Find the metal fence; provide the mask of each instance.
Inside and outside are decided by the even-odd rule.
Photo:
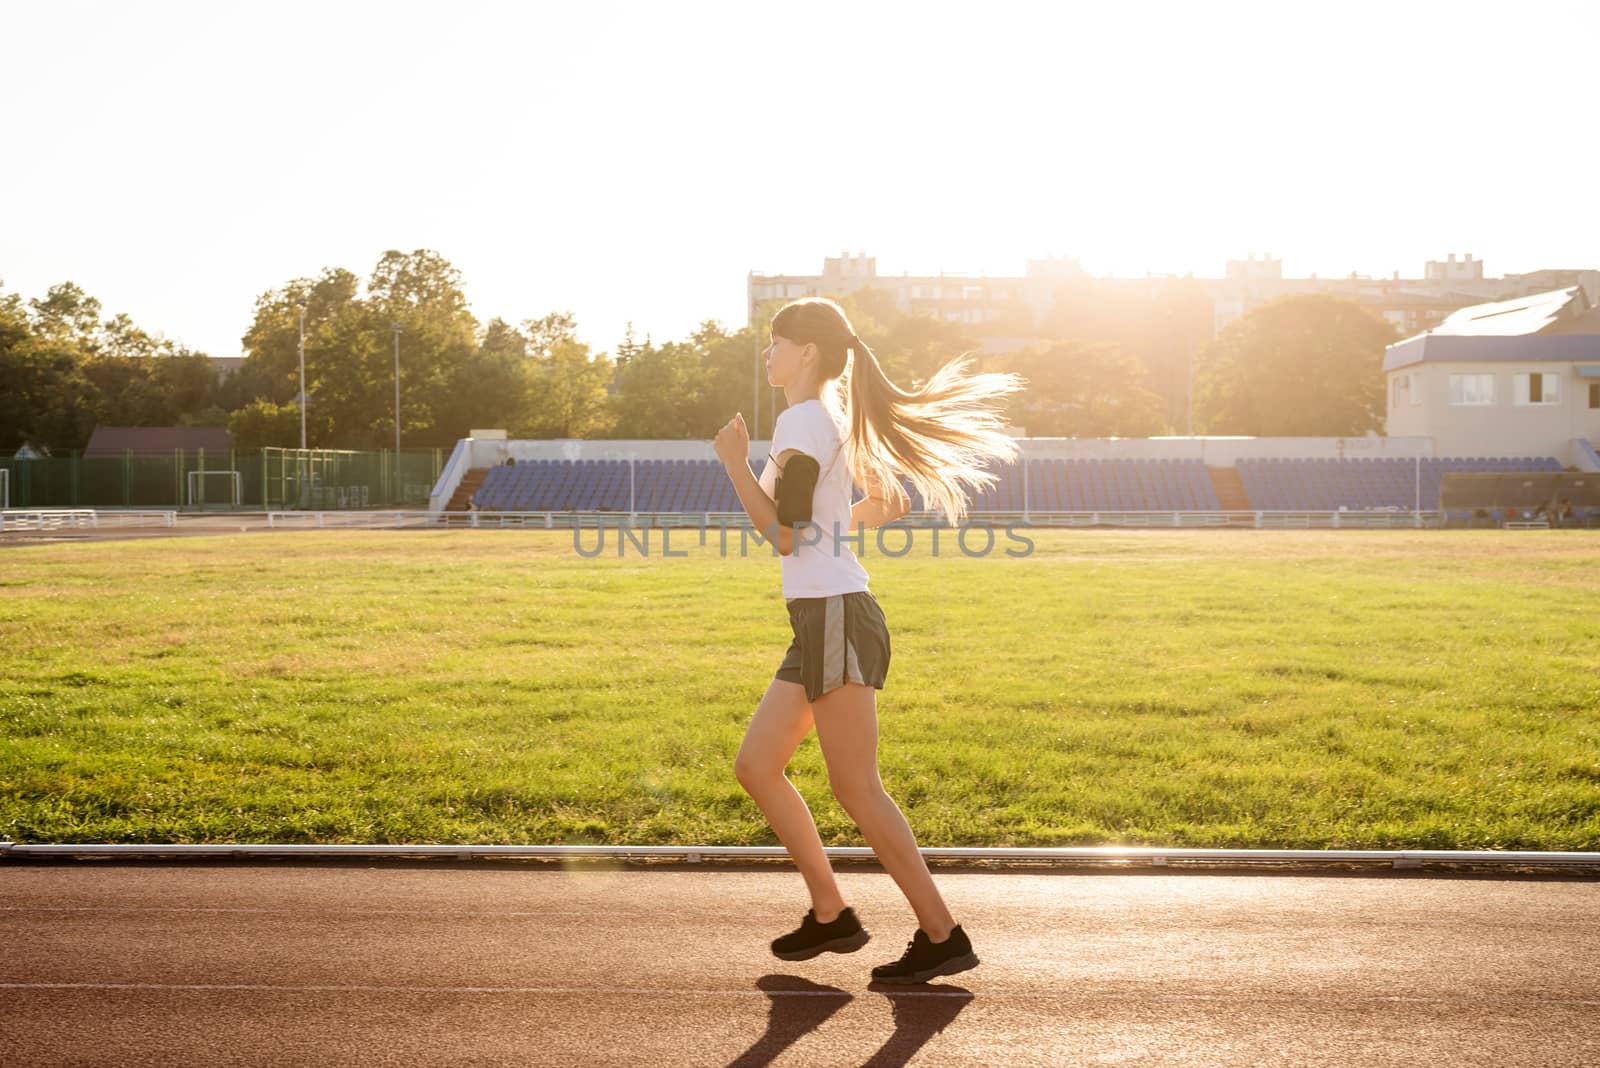
[[[268,448],[257,451],[174,450],[170,452],[58,457],[39,459],[0,459],[0,482],[7,492],[6,508],[154,508],[191,510],[257,508],[352,509],[426,504],[446,458],[442,449],[394,451],[310,450]]]
[[[744,512],[656,512],[500,511],[492,510],[421,512],[377,509],[360,514],[300,510],[294,512],[267,512],[267,526],[276,529],[345,528],[433,528],[437,527],[569,529],[627,528],[754,529]],[[1441,513],[1389,511],[1220,511],[1108,512],[970,512],[963,525],[974,529],[1070,527],[1356,529],[1436,528],[1445,525]],[[949,527],[948,521],[938,512],[913,512],[880,529]]]

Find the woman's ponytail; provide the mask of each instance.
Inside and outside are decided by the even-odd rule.
[[[803,343],[816,343],[822,355],[825,379],[848,376],[839,388],[846,394],[850,428],[846,449],[851,473],[859,485],[882,485],[889,493],[902,494],[901,477],[907,477],[929,507],[937,508],[955,525],[966,517],[969,493],[996,483],[997,478],[987,467],[993,461],[1013,461],[1020,452],[1013,438],[1007,435],[995,402],[1024,387],[1024,380],[1012,373],[969,373],[970,357],[965,354],[945,364],[924,386],[905,392],[888,379],[870,348],[855,334],[841,308],[825,298],[807,298],[784,306],[773,320],[772,333]]]

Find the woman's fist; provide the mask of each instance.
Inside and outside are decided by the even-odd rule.
[[[742,418],[742,413],[736,413],[735,417],[726,424],[718,433],[714,442],[715,451],[726,469],[740,462],[748,463],[749,445],[749,435]]]

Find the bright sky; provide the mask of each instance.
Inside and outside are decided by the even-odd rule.
[[[434,248],[459,268],[475,316],[516,321],[570,309],[586,342],[611,351],[629,319],[659,342],[684,337],[702,319],[743,322],[747,271],[818,274],[824,256],[866,249],[882,272],[1022,274],[1028,257],[1072,255],[1094,274],[1190,273],[1217,278],[1226,259],[1271,251],[1290,275],[1420,275],[1424,261],[1471,251],[1491,274],[1600,266],[1592,192],[1600,5],[1587,2],[1092,3],[980,2],[631,3],[313,2],[96,3],[0,0],[0,281],[30,299],[69,279],[143,327],[215,355],[237,355],[258,294],[334,265],[366,277],[384,249]]]

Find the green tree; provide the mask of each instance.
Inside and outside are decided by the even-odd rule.
[[[614,359],[615,368],[619,374],[623,372],[632,358],[643,350],[644,346],[649,344],[648,336],[642,346],[636,338],[633,325],[630,320],[627,324],[624,338],[617,348]]]
[[[218,407],[216,400],[219,393],[217,371],[210,357],[197,353],[183,351],[175,354],[156,358],[150,362],[152,383],[163,401],[167,422],[160,425],[225,425],[225,421],[218,423],[204,423],[197,421],[200,414],[211,412]]]
[[[453,368],[450,382],[436,406],[436,418],[443,436],[451,441],[466,436],[474,427],[495,427],[508,428],[519,421],[528,403],[530,384],[526,337],[497,317],[489,322],[471,355]]]
[[[395,324],[400,324],[399,353],[400,415],[403,447],[444,447],[469,430],[477,382],[492,390],[498,379],[483,374],[475,320],[469,311],[458,271],[436,252],[422,249],[407,253],[389,250],[378,260],[362,296],[356,277],[344,269],[327,268],[317,279],[298,279],[257,299],[255,320],[243,339],[250,381],[270,387],[256,396],[277,404],[292,403],[298,395],[299,360],[298,345],[299,301],[305,304],[308,445],[319,448],[392,448],[395,430]],[[491,369],[504,381],[504,368],[494,364]]]
[[[347,449],[393,448],[393,336],[388,315],[365,301],[357,301],[329,323],[318,325],[319,350],[326,354],[313,375],[308,342],[307,383],[312,394],[307,412],[319,414],[310,425],[326,428],[326,437],[310,435],[308,444]],[[402,421],[409,423],[415,413],[408,407],[402,410]],[[408,358],[406,368],[413,378],[417,372]]]
[[[32,333],[43,342],[51,344],[59,349],[72,348],[86,355],[95,352],[100,323],[101,303],[69,280],[52,286],[44,297],[30,301],[33,312]]]
[[[550,356],[559,343],[576,340],[576,321],[571,312],[553,312],[541,318],[524,321],[519,332],[527,339],[527,354],[536,357]]]
[[[1111,343],[1137,360],[1147,372],[1146,386],[1166,400],[1166,425],[1182,428],[1187,420],[1190,359],[1213,338],[1213,299],[1194,278],[1153,278],[1141,281],[1100,279],[1084,276],[1059,283],[1054,289],[1052,309],[1041,320],[1038,333],[1047,339]]]
[[[529,402],[525,407],[524,423],[514,429],[514,436],[537,438],[594,438],[610,436],[615,430],[606,388],[613,376],[613,368],[606,354],[592,354],[587,346],[572,337],[564,337],[553,341],[547,349],[526,360]]]
[[[477,322],[469,311],[459,271],[435,251],[421,249],[406,253],[390,250],[381,257],[368,282],[369,306],[379,314],[379,321],[400,324],[400,376],[402,447],[446,447],[467,434],[473,395],[465,403],[455,394],[459,388],[474,394],[474,373],[483,367],[478,362]],[[378,417],[367,419],[366,447],[379,447],[394,440],[394,398],[393,335],[390,331],[384,353],[389,357],[386,365],[372,375],[374,384],[382,386],[388,400]],[[352,425],[358,421],[355,411],[351,413]]]
[[[296,405],[299,392],[299,301],[305,304],[305,360],[308,401],[306,407],[307,444],[312,447],[338,447],[331,412],[320,405],[316,385],[320,371],[342,359],[332,344],[341,320],[360,313],[359,279],[343,268],[327,268],[315,279],[300,278],[258,297],[253,322],[241,340],[245,356],[234,391],[235,407],[259,399],[276,404]],[[293,444],[299,446],[298,427]]]
[[[1325,294],[1284,297],[1259,307],[1229,324],[1196,358],[1196,423],[1209,433],[1267,436],[1354,436],[1382,428],[1384,398],[1381,365],[1384,348],[1398,337],[1393,326],[1351,301]]]
[[[669,342],[663,345],[645,344],[629,361],[625,369],[617,374],[615,388],[611,401],[615,419],[614,432],[617,437],[627,439],[690,439],[700,436],[702,414],[695,403],[703,372],[703,355],[694,343]]]
[[[0,385],[0,447],[8,456],[26,442],[39,443],[57,454],[84,447],[93,427],[93,386],[82,376],[82,355],[73,342],[75,331],[56,332],[57,338],[40,338],[19,294],[0,294]]]
[[[731,332],[717,321],[703,321],[687,343],[695,352],[695,366],[690,369],[685,412],[687,437],[711,440],[736,410],[745,413],[747,427],[752,423],[751,415],[758,381],[761,390],[766,391],[764,367],[758,367],[757,357],[761,347],[753,328],[745,327]]]
[[[20,346],[32,337],[32,332],[28,317],[19,294],[8,294],[0,293],[0,351],[9,351]],[[4,282],[0,282],[1,289]]]
[[[127,359],[156,357],[169,354],[173,351],[170,342],[164,343],[135,325],[126,313],[121,313],[100,325],[90,344],[90,351],[101,356]]]
[[[1146,388],[1146,371],[1136,360],[1113,344],[1064,341],[1042,349],[1030,349],[998,359],[999,369],[1014,371],[1026,379],[1026,389],[1010,397],[1009,418],[1032,436],[1088,437],[1145,436],[1161,433],[1165,419],[1165,404],[1160,396]]]
[[[528,340],[521,332],[496,316],[485,326],[479,341],[479,353],[510,356],[520,360],[528,356]]]
[[[12,453],[27,441],[46,445],[56,456],[85,446],[95,424],[94,410],[84,400],[92,395],[89,383],[83,378],[78,354],[69,349],[28,343],[12,348],[0,348],[0,379],[6,386],[0,393],[0,448]]]
[[[89,401],[97,424],[128,427],[172,425],[167,416],[167,406],[153,383],[152,365],[156,357],[92,356],[86,358],[79,354],[82,374],[92,387]]]
[[[264,447],[296,448],[299,443],[299,408],[292,404],[277,404],[268,400],[259,398],[228,415],[227,424],[235,448],[241,450],[258,450]]]
[[[59,452],[83,448],[96,425],[157,426],[185,423],[203,425],[202,416],[215,421],[220,409],[215,371],[210,359],[139,329],[125,313],[100,322],[101,304],[72,282],[52,286],[45,297],[28,302],[28,313],[14,294],[0,301],[0,341],[14,365],[3,377],[8,386],[14,384],[7,416],[10,438],[33,437]]]

